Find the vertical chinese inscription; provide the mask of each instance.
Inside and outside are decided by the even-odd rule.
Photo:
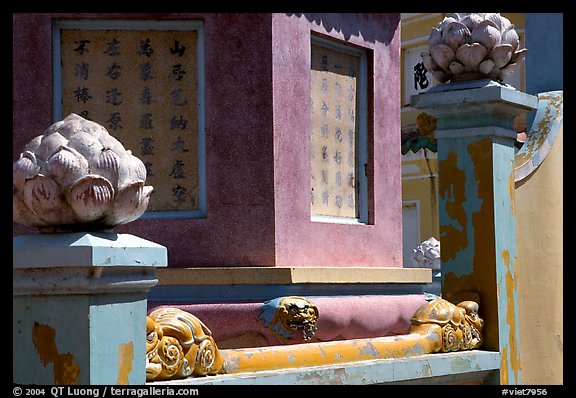
[[[61,29],[62,114],[76,113],[103,126],[144,162],[147,170],[147,183],[155,188],[147,211],[199,210],[198,127],[197,30],[105,30]]]
[[[359,57],[312,43],[311,50],[311,175],[311,214],[347,218],[359,218],[357,173],[357,144],[358,126],[357,122],[358,102],[357,91],[358,93]]]

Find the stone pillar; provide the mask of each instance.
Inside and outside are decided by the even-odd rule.
[[[505,384],[516,384],[520,382],[518,306],[514,201],[514,143],[516,132],[514,128],[514,117],[537,107],[537,97],[487,79],[437,85],[425,93],[412,97],[412,106],[429,112],[437,118],[436,136],[438,147],[439,179],[439,205],[442,279],[442,297],[455,303],[464,299],[473,299],[480,302],[481,316],[485,321],[484,332],[485,342],[483,349],[501,352],[500,383]]]
[[[167,251],[165,247],[129,234],[79,232],[75,233],[26,235],[13,237],[13,378],[15,383],[30,384],[142,384],[146,382],[145,363],[145,350],[147,291],[157,283],[155,268],[167,266]]]

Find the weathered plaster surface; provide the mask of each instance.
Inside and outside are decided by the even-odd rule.
[[[54,384],[63,385],[68,385],[75,384],[79,377],[81,369],[75,361],[74,356],[69,353],[60,354],[56,342],[56,331],[52,326],[35,323],[32,332],[32,337],[33,343],[43,366],[45,367],[51,364],[53,368],[54,380]]]

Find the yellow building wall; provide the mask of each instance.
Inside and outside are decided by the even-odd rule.
[[[420,150],[416,155],[411,152],[403,157],[402,168],[402,172],[403,184],[402,188],[403,196],[403,202],[416,202],[419,204],[420,226],[420,240],[423,241],[433,237],[439,240],[438,192],[438,178],[437,159],[436,154],[426,150]]]
[[[530,175],[516,184],[516,208],[517,243],[518,283],[520,318],[520,348],[521,380],[522,384],[563,384],[563,129],[561,129],[543,163]]]

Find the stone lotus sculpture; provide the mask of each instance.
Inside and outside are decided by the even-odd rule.
[[[42,232],[50,232],[84,230],[104,230],[133,221],[142,215],[147,208],[153,187],[145,185],[146,169],[142,161],[136,157],[106,130],[103,126],[71,113],[66,118],[51,125],[43,134],[36,137],[26,145],[18,160],[13,163],[13,220],[30,227],[36,227]]]
[[[486,78],[501,81],[508,77],[523,61],[527,53],[527,49],[519,49],[519,38],[518,34],[509,20],[498,13],[455,13],[446,17],[439,24],[432,28],[428,41],[428,52],[421,53],[425,68],[431,72],[434,78],[441,83],[451,81],[468,80]]]
[[[424,241],[414,249],[413,248],[412,265],[415,267],[419,267],[430,268],[435,271],[440,271],[441,266],[440,253],[440,242],[433,237],[432,237],[425,241]]]

